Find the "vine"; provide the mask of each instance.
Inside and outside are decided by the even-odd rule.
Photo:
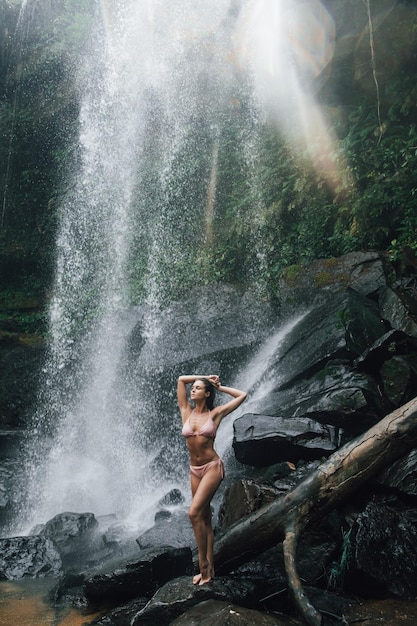
[[[368,18],[369,40],[370,44],[371,58],[372,72],[376,90],[377,102],[377,112],[379,127],[379,133],[377,145],[381,140],[383,132],[383,128],[381,119],[380,108],[380,93],[376,70],[375,50],[374,46],[373,25],[371,13],[370,0],[366,0],[367,14]]]

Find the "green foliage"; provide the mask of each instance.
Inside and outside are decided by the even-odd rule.
[[[302,265],[290,265],[285,268],[282,273],[282,277],[285,282],[290,286],[295,285],[299,276],[302,272]]]
[[[0,270],[3,286],[9,285],[15,289],[37,289],[40,296],[49,288],[53,271],[58,200],[72,158],[76,134],[78,110],[76,90],[68,69],[81,47],[81,39],[85,38],[91,22],[91,3],[58,1],[53,3],[29,3],[21,17],[20,27],[15,28],[22,2],[0,4],[0,51],[0,85],[3,89],[0,104],[0,183],[2,203],[0,221]]]
[[[39,300],[38,291],[33,284],[25,289],[18,291],[14,289],[0,289],[0,329],[4,338],[8,332],[10,336],[18,333],[29,333],[35,336],[44,334],[46,327],[46,319],[43,310],[43,303]]]
[[[328,587],[329,589],[338,591],[342,590],[346,573],[349,567],[353,549],[352,544],[353,537],[352,536],[352,527],[344,534],[341,554],[339,562],[333,565],[329,573]]]
[[[350,199],[350,206],[345,207],[338,224],[338,235],[350,236],[355,243],[354,249],[365,248],[387,249],[394,239],[398,246],[408,245],[414,249],[417,243],[416,196],[417,187],[414,181],[413,173],[417,165],[417,109],[413,113],[413,123],[404,124],[404,116],[399,114],[396,101],[388,111],[381,142],[376,141],[377,124],[370,111],[360,109],[351,115],[352,125],[349,133],[342,143],[350,161],[355,181],[355,190]],[[412,94],[415,90],[415,86],[410,86]]]
[[[378,65],[380,103],[378,103],[370,73],[365,88],[355,78],[352,59],[334,60],[332,71],[334,94],[329,88],[318,95],[324,108],[329,104],[343,114],[334,117],[332,130],[336,138],[322,161],[334,164],[338,177],[329,168],[321,170],[307,152],[289,141],[276,127],[255,116],[250,106],[250,96],[244,83],[228,108],[216,112],[215,119],[198,119],[175,157],[170,176],[162,189],[158,171],[167,130],[156,115],[145,139],[145,162],[138,177],[128,281],[132,303],[154,296],[162,305],[184,294],[196,283],[229,282],[243,287],[256,284],[263,297],[279,297],[277,285],[282,274],[288,281],[295,280],[299,267],[317,258],[332,258],[356,250],[372,248],[389,251],[394,259],[405,246],[417,251],[417,85],[415,78],[417,11],[411,8],[408,30],[402,34],[408,43],[408,59],[393,72]],[[0,181],[3,201],[0,240],[0,268],[3,284],[13,290],[24,289],[44,294],[49,288],[53,271],[58,207],[69,169],[76,163],[78,97],[72,68],[84,52],[97,3],[86,0],[59,0],[31,3],[30,19],[14,43],[8,34],[14,32],[21,3],[16,0],[0,4]],[[212,173],[213,155],[218,149],[214,206],[209,207],[207,192]],[[317,279],[323,285],[329,278],[324,271]],[[380,105],[381,128],[376,105]],[[149,207],[158,207],[151,216]]]

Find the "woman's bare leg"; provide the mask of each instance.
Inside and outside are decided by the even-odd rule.
[[[212,565],[213,563],[213,555],[214,533],[211,524],[211,506],[209,505],[206,509],[203,515],[207,533],[207,560],[209,564],[211,570],[211,574],[210,578],[214,578],[214,573]],[[202,580],[202,575],[201,570],[198,574],[193,577],[193,584],[204,584],[200,581]],[[200,558],[199,561],[200,564]]]
[[[212,516],[211,507],[210,505],[205,509],[204,517],[206,525],[207,535],[207,560],[209,564],[210,575],[210,579],[214,578],[214,533],[212,526]],[[193,584],[204,584],[205,580],[202,581],[202,574],[200,573],[193,577]]]
[[[213,467],[200,479],[191,473],[191,487],[193,497],[189,511],[189,516],[192,523],[198,551],[200,575],[195,576],[193,580],[194,584],[203,584],[209,581],[214,575],[213,560],[213,551],[214,535],[211,523],[211,512],[210,503],[213,496],[220,484],[222,480],[218,467]]]
[[[214,532],[212,526],[212,519],[211,506],[209,506],[208,510],[207,533],[207,558],[210,564],[211,568],[211,578],[214,578]]]

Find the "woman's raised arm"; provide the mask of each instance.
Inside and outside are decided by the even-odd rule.
[[[226,403],[217,407],[216,408],[216,418],[221,419],[239,407],[244,401],[247,397],[247,393],[238,389],[221,385],[220,383],[217,387],[217,390],[222,393],[225,393],[232,396],[234,398]]]

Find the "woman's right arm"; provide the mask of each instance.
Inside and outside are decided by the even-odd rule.
[[[178,405],[181,413],[184,417],[184,413],[188,408],[190,406],[188,400],[187,395],[186,384],[194,381],[189,379],[193,377],[185,376],[179,376],[177,383],[177,395]]]

